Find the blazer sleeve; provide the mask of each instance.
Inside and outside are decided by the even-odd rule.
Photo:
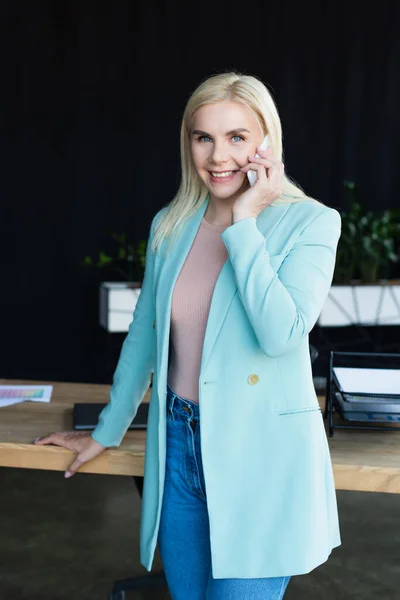
[[[250,217],[239,221],[226,229],[221,235],[226,246],[236,279],[239,295],[261,348],[270,357],[279,357],[293,350],[312,329],[320,315],[332,282],[335,264],[337,247],[341,232],[341,218],[339,212],[331,208],[324,208],[302,231],[279,269],[279,276],[270,263],[270,255],[266,249],[265,238],[257,227],[256,218]]]
[[[156,345],[156,336],[153,324],[155,317],[155,310],[153,289],[154,257],[151,247],[156,219],[160,213],[157,213],[152,222],[146,252],[145,271],[141,290],[133,314],[133,318],[122,347],[116,369],[114,373],[109,402],[99,415],[98,424],[90,436],[104,447],[119,446],[150,384],[151,374],[154,368]]]

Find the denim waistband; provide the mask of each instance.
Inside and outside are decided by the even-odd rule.
[[[180,396],[173,391],[171,387],[167,383],[167,399],[166,403],[167,407],[167,411],[169,411],[170,415],[182,418],[189,421],[193,419],[199,422],[200,416],[199,409],[199,405],[193,401],[186,398]]]

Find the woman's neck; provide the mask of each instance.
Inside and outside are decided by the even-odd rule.
[[[232,208],[234,200],[230,202],[228,198],[226,202],[221,201],[217,201],[210,199],[207,209],[204,215],[205,220],[209,223],[217,226],[221,226],[229,227],[232,223]]]

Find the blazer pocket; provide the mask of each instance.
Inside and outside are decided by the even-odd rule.
[[[308,407],[304,407],[297,409],[277,410],[278,415],[281,416],[295,415],[302,414],[308,412],[318,412],[322,413],[322,410],[320,406],[317,406],[313,405]]]

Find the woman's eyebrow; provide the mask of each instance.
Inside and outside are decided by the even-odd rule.
[[[250,131],[245,128],[237,128],[230,131],[226,132],[226,136],[235,134],[236,133],[245,132],[250,133]],[[199,135],[203,135],[211,137],[212,136],[208,133],[202,130],[194,130],[193,132],[192,130],[192,135],[198,134]]]

